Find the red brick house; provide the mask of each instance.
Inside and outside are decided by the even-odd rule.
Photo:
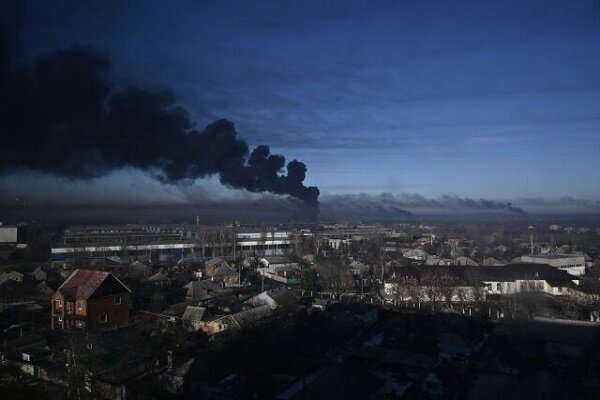
[[[129,323],[130,313],[132,306],[131,291],[110,272],[77,269],[73,272],[53,294],[51,308],[51,328],[56,330],[69,329],[85,329],[95,331],[109,330]]]

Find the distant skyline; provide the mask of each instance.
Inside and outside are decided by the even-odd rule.
[[[497,199],[573,197],[600,200],[600,4],[596,1],[416,1],[264,2],[179,2],[175,5],[162,2],[129,2],[27,1],[17,3],[17,32],[25,63],[40,54],[81,44],[108,50],[114,64],[111,78],[117,87],[134,84],[154,89],[171,89],[200,128],[220,117],[234,122],[241,137],[254,146],[264,143],[290,160],[297,157],[308,165],[306,184],[319,186],[323,195],[362,193],[416,193],[431,198],[446,194],[464,197]],[[128,171],[112,174],[113,186],[125,186],[138,174]],[[200,180],[196,183],[210,191],[214,184]],[[11,179],[2,178],[0,184],[8,185]]]

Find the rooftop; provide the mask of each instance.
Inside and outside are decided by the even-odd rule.
[[[112,277],[128,291],[130,292],[130,290],[109,272],[98,271],[94,270],[86,270],[76,269],[63,283],[58,289],[57,291],[61,293],[63,296],[86,300],[93,295],[107,278]]]

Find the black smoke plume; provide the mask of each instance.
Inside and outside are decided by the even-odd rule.
[[[305,185],[306,165],[294,159],[286,165],[284,156],[271,154],[268,146],[260,145],[250,153],[248,143],[238,138],[233,123],[223,119],[214,122],[201,131],[195,130],[188,112],[177,104],[174,96],[170,91],[154,92],[132,87],[116,92],[107,78],[112,65],[107,54],[90,47],[78,47],[67,50],[60,50],[37,59],[32,67],[17,69],[11,63],[7,30],[1,30],[0,35],[0,127],[2,134],[2,144],[0,148],[0,172],[24,169],[46,172],[73,179],[89,179],[105,175],[116,169],[132,167],[146,171],[165,183],[188,182],[196,178],[218,175],[223,185],[255,192],[268,192],[296,197],[309,205],[318,205],[319,188]]]

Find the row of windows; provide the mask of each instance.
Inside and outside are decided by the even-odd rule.
[[[496,291],[501,291],[502,289],[501,283],[496,283]],[[487,283],[486,286],[488,290],[493,290],[493,284],[491,283]],[[507,283],[507,289],[512,289],[512,283]]]
[[[103,313],[99,315],[99,322],[102,323],[107,323],[108,321],[108,315],[107,313]],[[62,322],[63,321],[63,317],[59,315],[57,318],[58,322]],[[78,325],[80,325],[80,321],[78,321]]]
[[[115,296],[114,299],[114,305],[118,305],[122,304],[123,298],[122,300],[122,296]],[[83,300],[79,300],[78,302],[77,300],[77,309],[79,310],[83,310],[84,305],[84,301]],[[63,305],[63,301],[61,300],[56,300],[56,304],[57,308],[61,308]],[[67,309],[69,312],[72,304],[73,303],[67,302]]]

